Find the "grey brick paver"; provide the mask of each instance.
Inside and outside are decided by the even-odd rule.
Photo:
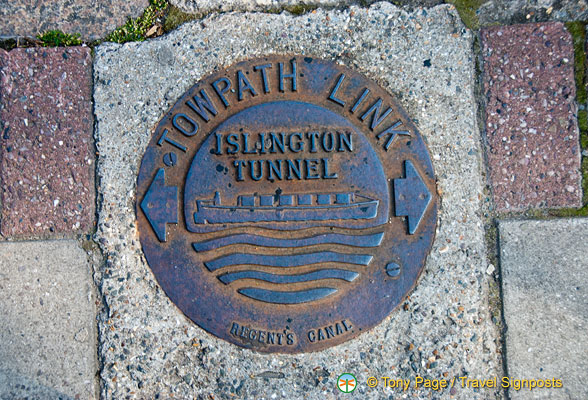
[[[563,379],[562,389],[510,390],[512,399],[573,399],[588,398],[588,389],[584,383],[588,369],[588,257],[588,219],[562,219],[547,221],[504,221],[499,223],[502,273],[503,277],[504,311],[507,328],[506,338],[508,370],[511,378],[543,379]]]
[[[39,1],[35,0],[0,0],[0,37],[28,36],[33,37],[48,30],[59,30],[69,33],[80,33],[85,40],[93,40],[101,38],[126,22],[127,18],[138,16],[149,4],[149,0],[102,0],[98,1],[86,0],[78,0],[74,2],[66,0]]]
[[[95,398],[96,349],[95,310],[91,271],[84,252],[75,240],[59,241],[0,243],[0,399],[44,399],[73,398],[88,399]]]

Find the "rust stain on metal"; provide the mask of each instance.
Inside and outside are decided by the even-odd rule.
[[[381,87],[357,72],[329,61],[300,56],[273,56],[242,62],[200,80],[177,101],[156,126],[138,176],[137,217],[142,247],[150,267],[164,291],[186,315],[205,330],[232,343],[259,351],[291,353],[320,350],[346,341],[377,324],[402,302],[418,279],[434,237],[438,207],[434,173],[426,146],[413,124],[393,98]]]

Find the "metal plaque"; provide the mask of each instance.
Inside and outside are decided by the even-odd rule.
[[[242,62],[202,79],[184,94],[157,125],[142,161],[137,184],[137,218],[142,248],[155,277],[170,299],[193,321],[207,331],[230,342],[259,351],[291,353],[320,350],[348,340],[381,322],[403,299],[417,282],[434,237],[438,206],[433,167],[425,144],[411,121],[390,94],[363,75],[332,62],[301,56],[271,56]]]

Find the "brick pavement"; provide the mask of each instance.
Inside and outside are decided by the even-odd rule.
[[[574,69],[574,51],[571,37],[561,22],[486,28],[481,31],[484,66],[484,92],[486,96],[486,118],[485,135],[488,145],[489,176],[496,208],[501,211],[513,211],[531,208],[577,207],[581,205],[582,197],[581,187],[579,134],[576,116]]]
[[[61,234],[75,232],[88,232],[93,229],[95,204],[94,175],[94,164],[91,64],[90,48],[85,47],[41,48],[15,49],[9,52],[0,50],[0,81],[0,116],[2,133],[0,170],[3,208],[0,232],[6,237]]]

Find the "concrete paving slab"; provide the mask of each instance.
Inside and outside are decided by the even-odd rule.
[[[0,399],[68,399],[72,398],[91,399],[97,396],[96,373],[97,369],[95,309],[91,270],[84,252],[76,241],[10,242],[0,243],[0,359]]]
[[[24,0],[20,1],[0,0],[0,37],[11,37],[22,36],[33,37],[48,30],[60,30],[67,33],[80,33],[83,40],[95,40],[101,38],[126,22],[127,18],[139,16],[149,4],[149,0],[129,0],[125,1],[115,0],[98,1],[86,0],[73,2],[66,0],[56,0],[40,2],[36,0]]]
[[[499,223],[501,260],[505,317],[507,326],[506,345],[507,366],[510,377],[516,379],[561,379],[562,388],[508,390],[512,399],[579,399],[588,397],[588,389],[584,383],[588,369],[588,257],[588,243],[588,219],[562,219],[547,221],[503,221]]]
[[[170,3],[184,11],[190,13],[201,13],[199,14],[214,12],[239,11],[262,11],[281,10],[285,8],[302,11],[319,6],[322,7],[343,7],[355,3],[351,0],[171,0]],[[373,0],[367,2],[373,4]]]
[[[98,162],[101,201],[97,237],[108,260],[101,278],[102,294],[108,306],[100,321],[103,397],[120,398],[125,396],[150,397],[242,398],[333,399],[340,395],[334,383],[342,372],[354,373],[360,383],[350,398],[428,398],[435,396],[469,399],[495,398],[497,391],[455,387],[433,395],[428,389],[411,387],[406,393],[381,386],[371,389],[365,383],[369,376],[415,379],[416,375],[440,378],[466,375],[479,378],[500,375],[498,335],[489,315],[487,265],[480,208],[483,186],[481,156],[473,91],[472,34],[464,28],[454,8],[446,5],[409,14],[388,3],[379,3],[367,8],[353,6],[346,10],[321,10],[298,17],[287,14],[222,14],[189,24],[163,37],[144,43],[108,44],[97,47],[94,67]],[[246,58],[278,53],[300,53],[313,57],[335,60],[371,77],[397,97],[429,144],[442,196],[439,229],[422,278],[407,303],[372,330],[345,344],[320,352],[295,355],[264,355],[234,346],[209,335],[186,318],[161,291],[142,255],[135,225],[135,187],[140,161],[156,123],[179,97],[203,75]]]
[[[530,22],[553,21],[571,21],[586,20],[588,17],[588,3],[584,0],[545,0],[537,1],[515,0],[489,0],[484,2],[480,6],[475,13],[481,25],[486,26],[498,24],[505,25]]]
[[[560,22],[549,23],[491,27],[481,31],[484,66],[484,89],[486,97],[486,124],[487,156],[489,167],[489,177],[496,207],[500,211],[512,211],[540,207],[577,207],[581,205],[582,195],[581,185],[579,133],[576,116],[574,68],[574,53],[571,36]]]
[[[87,232],[93,228],[95,214],[94,153],[92,136],[93,118],[91,99],[92,82],[90,49],[86,47],[70,47],[66,48],[43,48],[15,49],[9,52],[0,49],[0,128],[2,136],[0,170],[2,181],[2,218],[0,230],[4,237],[39,235],[67,234],[74,232]]]
[[[468,21],[477,26],[508,25],[520,23],[555,21],[579,21],[588,19],[588,5],[585,0],[546,0],[530,2],[526,0],[485,0],[473,5],[469,3],[463,3],[463,7],[466,12]],[[342,7],[359,2],[350,0],[202,0],[170,0],[170,3],[188,13],[201,13],[235,11],[268,11],[286,9],[301,12],[318,7]],[[406,9],[411,10],[417,7],[431,7],[444,2],[440,0],[395,0],[393,3]],[[374,0],[368,0],[361,3],[368,5],[374,3]],[[461,3],[456,1],[449,1],[449,3]]]

